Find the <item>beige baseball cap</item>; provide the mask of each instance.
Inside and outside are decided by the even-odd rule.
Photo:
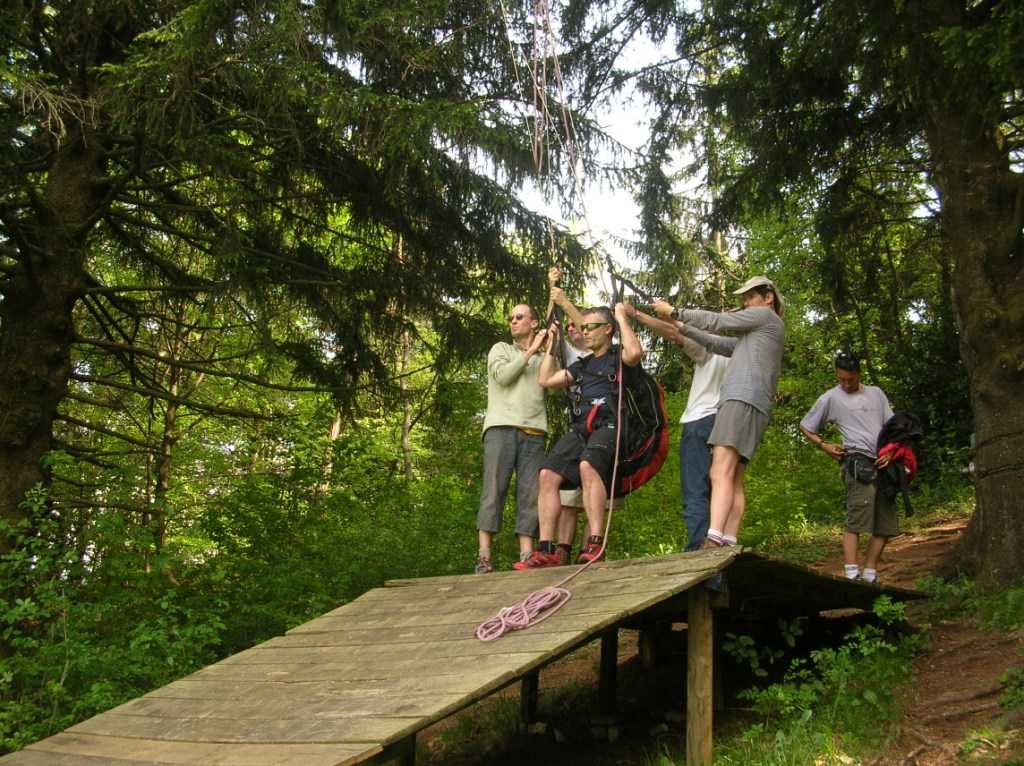
[[[767,287],[775,294],[775,303],[778,315],[781,316],[784,311],[784,300],[782,294],[768,277],[762,275],[758,275],[750,278],[739,288],[732,293],[735,295],[741,295],[753,289],[760,287]]]

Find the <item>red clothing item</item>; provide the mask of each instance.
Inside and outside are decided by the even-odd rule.
[[[892,442],[887,444],[879,450],[879,457],[887,455],[891,455],[891,462],[895,463],[898,462],[902,464],[907,473],[908,483],[913,481],[918,468],[916,456],[912,448],[900,442]]]

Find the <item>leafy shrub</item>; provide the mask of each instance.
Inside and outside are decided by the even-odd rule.
[[[896,692],[910,672],[910,659],[921,647],[917,636],[895,636],[890,629],[905,618],[903,606],[884,596],[876,600],[874,611],[881,624],[858,627],[852,631],[844,644],[838,648],[817,650],[808,659],[794,661],[784,680],[762,689],[750,689],[740,694],[763,720],[750,727],[737,739],[721,747],[715,762],[725,764],[771,764],[842,763],[849,751],[878,745],[879,722],[895,720],[898,710]]]
[[[1024,667],[1009,670],[1001,676],[1000,680],[1005,686],[998,703],[1003,707],[1009,709],[1024,707]]]
[[[147,572],[138,568],[136,533],[115,516],[98,519],[90,526],[94,550],[90,556],[66,547],[65,521],[47,513],[47,493],[39,487],[29,494],[25,507],[37,523],[31,532],[26,524],[2,532],[17,537],[18,544],[0,560],[0,625],[4,645],[12,650],[0,658],[0,752],[16,749],[204,666],[217,658],[223,624],[220,601],[208,598],[196,583],[176,583],[165,575],[167,561]]]

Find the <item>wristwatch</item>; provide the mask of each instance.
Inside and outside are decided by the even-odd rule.
[[[677,307],[673,308],[670,314],[670,317],[675,320],[680,320],[680,315],[681,309]]]

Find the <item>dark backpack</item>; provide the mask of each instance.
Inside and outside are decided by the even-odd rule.
[[[883,426],[877,441],[877,447],[880,452],[888,445],[894,443],[909,451],[913,464],[913,470],[916,471],[918,460],[917,453],[920,443],[924,436],[923,424],[918,416],[909,411],[897,411]],[[895,460],[878,473],[877,490],[888,498],[890,502],[895,500],[897,495],[901,495],[906,516],[910,516],[914,513],[909,496],[909,479],[902,463]]]
[[[633,366],[623,365],[624,375],[621,439],[619,464],[616,474],[615,497],[622,497],[637,489],[656,475],[664,463],[668,452],[669,442],[668,418],[663,387],[650,374],[639,365]],[[607,404],[609,415],[617,411],[617,402],[614,396]],[[617,375],[609,375],[608,379],[617,394],[618,388]],[[583,410],[578,399],[574,402],[574,411],[578,416]],[[585,363],[583,369],[583,375],[595,375]],[[602,419],[607,422],[607,415]]]
[[[659,472],[667,456],[669,444],[669,432],[664,390],[660,383],[639,365],[625,368],[623,415],[625,430],[623,434],[623,445],[628,445],[625,458],[620,460],[619,475],[616,482],[615,497],[622,497],[643,485]]]

